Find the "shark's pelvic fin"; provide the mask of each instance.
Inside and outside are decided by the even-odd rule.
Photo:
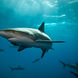
[[[40,25],[39,30],[43,32],[44,32],[44,22]]]
[[[25,47],[20,46],[18,49],[18,51],[21,51],[25,49]]]

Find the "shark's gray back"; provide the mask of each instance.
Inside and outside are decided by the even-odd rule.
[[[13,30],[20,33],[21,35],[25,35],[26,34],[27,35],[28,33],[28,37],[29,36],[34,40],[51,40],[49,36],[37,29],[27,28],[12,28],[9,30]]]

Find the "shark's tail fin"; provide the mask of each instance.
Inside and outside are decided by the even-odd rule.
[[[10,71],[14,71],[14,68],[10,67],[8,67],[12,70]]]
[[[66,65],[63,61],[62,61],[61,60],[59,61],[63,66],[65,69]]]

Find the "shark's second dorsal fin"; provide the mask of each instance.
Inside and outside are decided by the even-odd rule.
[[[44,22],[40,25],[39,30],[43,32],[44,32]]]

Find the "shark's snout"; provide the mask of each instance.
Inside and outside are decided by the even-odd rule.
[[[5,32],[1,30],[0,31],[0,36],[4,36],[5,34]]]
[[[5,31],[6,30],[1,30],[0,32],[0,36],[4,37],[5,38],[9,38],[8,32],[7,34]]]

